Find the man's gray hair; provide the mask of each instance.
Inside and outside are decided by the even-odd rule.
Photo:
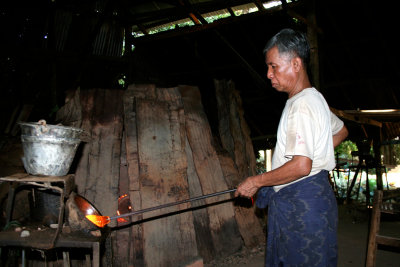
[[[283,29],[271,38],[267,43],[263,51],[265,55],[271,48],[276,46],[280,54],[284,55],[288,55],[292,58],[298,56],[303,62],[306,66],[308,65],[310,56],[310,48],[305,34],[301,32],[291,29],[287,28]]]

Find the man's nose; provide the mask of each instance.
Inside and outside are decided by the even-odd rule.
[[[271,72],[269,68],[267,72],[267,77],[268,79],[272,79],[273,77],[273,75],[272,70]]]

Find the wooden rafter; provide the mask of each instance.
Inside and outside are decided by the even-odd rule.
[[[188,18],[188,14],[192,13],[196,19],[198,19],[202,24],[206,24],[201,15],[207,13],[212,12],[218,10],[226,9],[228,10],[233,7],[251,3],[255,3],[257,7],[260,4],[259,12],[269,11],[264,9],[262,5],[261,1],[239,0],[209,1],[192,4],[185,0],[178,0],[177,5],[173,8],[171,8],[134,14],[130,20],[123,22],[133,25],[137,25],[137,22],[147,26],[147,28],[151,28],[183,19]],[[293,7],[302,4],[302,2],[295,2],[291,3],[287,3],[288,7]],[[184,5],[180,4],[181,1]]]
[[[287,0],[281,0],[282,6],[282,8],[286,11],[288,15],[296,19],[297,19],[309,27],[313,28],[315,30],[319,33],[323,33],[322,29],[313,21],[311,21],[305,17],[299,14],[289,7],[289,4],[285,1]]]
[[[271,14],[275,14],[278,10],[266,9],[261,11],[260,11],[244,15],[246,16],[240,16],[230,17],[207,24],[203,25],[198,25],[195,27],[187,27],[180,29],[177,31],[170,31],[158,33],[157,35],[151,35],[145,36],[135,37],[135,39],[138,43],[140,42],[144,42],[167,38],[174,37],[200,31],[216,28],[229,23],[236,22],[253,18],[259,16],[263,16]]]
[[[356,114],[351,114],[348,112],[342,110],[338,110],[334,108],[330,107],[331,111],[339,117],[348,120],[358,123],[362,124],[366,124],[379,127],[380,128],[382,128],[382,123],[373,119],[367,117],[362,115],[362,113]]]
[[[186,0],[179,0],[180,5],[183,7],[187,8],[188,11],[187,11],[190,18],[196,25],[204,24],[208,24],[206,20],[202,17],[200,13],[196,11],[194,7]]]

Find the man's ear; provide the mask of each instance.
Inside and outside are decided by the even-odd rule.
[[[298,57],[294,57],[292,60],[292,64],[294,71],[299,72],[302,67],[303,67],[302,60]]]

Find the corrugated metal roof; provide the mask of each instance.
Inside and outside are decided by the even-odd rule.
[[[258,7],[253,3],[247,3],[249,4],[245,4],[237,6],[232,7],[232,9],[235,13],[240,12],[244,14],[250,13],[258,11]]]
[[[259,11],[259,9],[255,3],[252,2],[239,5],[235,5],[229,6],[236,16],[247,14]],[[166,29],[171,28],[172,30],[174,26],[179,24],[188,23],[192,21],[188,13],[187,18],[178,20],[163,24],[152,27],[147,30],[150,32],[156,32],[162,29]],[[217,17],[223,15],[230,16],[230,11],[226,8],[215,10],[210,12],[202,13],[201,12],[201,16],[206,19],[206,18]],[[273,0],[271,1],[263,1],[262,4],[266,9],[275,7],[281,5],[281,1]],[[212,0],[206,1],[198,0],[188,1],[194,6],[198,4],[203,4],[213,2]],[[213,21],[223,18],[224,17],[217,18]]]

